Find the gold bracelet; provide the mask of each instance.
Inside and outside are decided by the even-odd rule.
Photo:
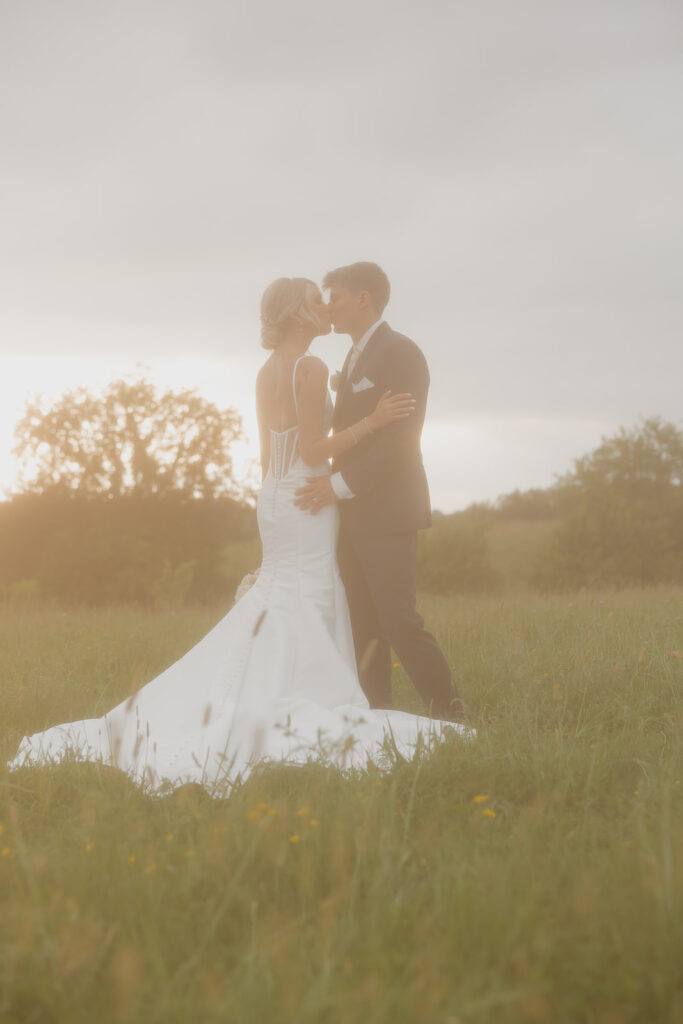
[[[365,424],[367,428],[369,434],[373,434],[375,432],[370,427],[366,417],[363,417],[363,421]]]
[[[348,429],[354,441],[354,444],[358,444],[358,439],[355,434],[351,426],[350,426],[346,429]]]

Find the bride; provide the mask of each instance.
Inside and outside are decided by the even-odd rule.
[[[306,353],[314,337],[330,333],[330,315],[317,286],[310,280],[281,278],[267,288],[261,303],[262,344],[272,352],[257,376],[256,395],[263,481],[257,504],[257,518],[263,549],[262,564],[255,583],[195,647],[144,687],[102,717],[56,726],[23,739],[9,768],[57,762],[69,753],[78,760],[99,761],[118,768],[152,792],[195,781],[214,793],[246,776],[256,763],[322,761],[343,768],[364,767],[370,759],[381,764],[390,748],[410,757],[420,742],[428,744],[449,729],[469,736],[470,729],[398,711],[371,710],[358,679],[348,607],[337,564],[338,506],[331,504],[312,517],[294,506],[295,491],[311,477],[330,473],[328,460],[348,450],[365,436],[412,414],[412,396],[384,394],[371,414],[345,430],[329,436],[333,408],[327,385],[328,371],[323,361]]]

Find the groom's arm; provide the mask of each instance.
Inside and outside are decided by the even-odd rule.
[[[354,497],[369,493],[393,475],[412,459],[419,457],[420,437],[425,416],[429,378],[427,364],[421,351],[410,342],[392,347],[381,374],[381,385],[377,389],[380,394],[389,389],[394,393],[411,393],[416,402],[415,410],[410,416],[383,429],[371,438],[363,442],[362,450],[355,452],[348,464],[341,469],[341,477]],[[342,496],[335,486],[338,497]]]

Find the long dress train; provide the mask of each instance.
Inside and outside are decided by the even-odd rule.
[[[389,746],[410,757],[420,742],[429,745],[450,730],[472,736],[466,727],[396,711],[371,710],[358,681],[347,601],[335,558],[340,516],[336,504],[311,517],[294,506],[294,493],[308,477],[330,472],[326,463],[310,468],[300,458],[297,426],[283,432],[271,431],[270,464],[257,502],[257,519],[263,547],[262,565],[256,583],[199,643],[173,665],[102,717],[59,725],[23,739],[9,768],[59,761],[67,751],[80,760],[100,761],[120,768],[152,792],[196,781],[214,793],[248,773],[256,764],[268,761],[293,764],[316,760],[346,768],[367,766],[368,759],[382,764]],[[327,430],[331,421],[332,405],[328,394],[325,417]]]

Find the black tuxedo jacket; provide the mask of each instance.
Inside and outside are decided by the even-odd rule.
[[[420,442],[429,384],[429,373],[424,355],[413,341],[382,323],[375,331],[357,361],[350,376],[346,374],[350,353],[344,367],[333,418],[333,432],[339,432],[371,413],[384,392],[391,389],[394,394],[410,392],[416,400],[416,412],[361,441],[334,461],[333,471],[339,471],[356,497],[339,502],[342,528],[359,533],[382,531],[403,532],[427,528],[431,520],[428,488],[421,453]],[[353,388],[365,379],[374,386],[358,390]]]

